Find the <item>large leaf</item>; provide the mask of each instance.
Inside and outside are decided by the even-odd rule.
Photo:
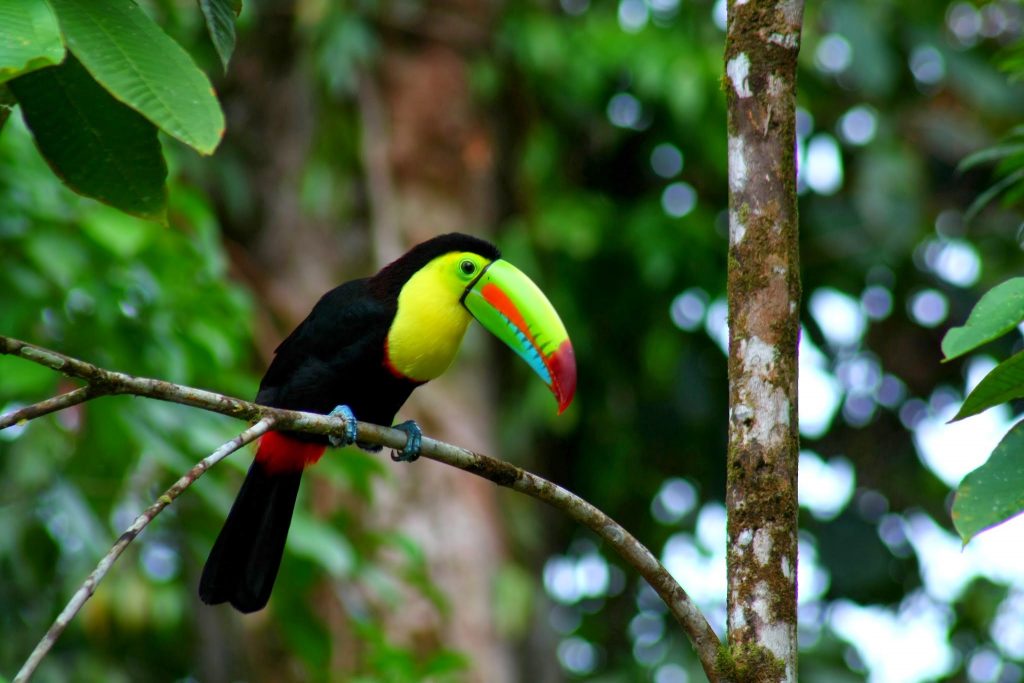
[[[56,174],[75,191],[141,217],[159,220],[163,219],[166,196],[165,182],[167,171],[155,127],[136,112],[116,100],[96,82],[75,58],[70,54],[63,64],[24,75],[8,83],[22,107],[24,117],[42,154]]]
[[[241,11],[241,0],[199,0],[200,7],[205,19],[209,34],[222,63],[222,67],[226,70],[236,43],[235,18]]]
[[[1024,421],[1020,421],[1012,428],[995,449],[986,463],[967,475],[958,487],[952,510],[954,525],[965,544],[981,531],[1004,522],[1024,511]]]
[[[115,97],[139,112],[161,129],[204,154],[213,153],[224,131],[224,117],[209,80],[182,48],[168,36],[131,0],[51,0],[69,47],[95,79]]]
[[[59,27],[51,9],[45,0],[0,0],[0,84],[23,73],[59,63],[64,59],[65,49]]]
[[[946,360],[953,359],[1009,332],[1024,319],[1024,278],[1013,278],[993,288],[985,294],[971,312],[964,326],[950,329],[942,340],[942,349]]]
[[[1001,363],[988,374],[975,388],[968,396],[953,420],[954,421],[974,415],[1001,403],[1024,396],[1024,350]]]

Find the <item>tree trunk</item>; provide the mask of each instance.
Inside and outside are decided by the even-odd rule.
[[[798,429],[797,412],[797,355],[800,302],[795,162],[795,109],[796,71],[803,12],[803,0],[730,0],[725,54],[727,79],[730,243],[728,281],[730,342],[729,355],[730,397],[727,502],[729,521],[728,622],[729,642],[736,679],[743,681],[795,681],[797,672],[797,619],[796,586],[798,505],[797,496]]]
[[[403,26],[386,40],[376,74],[364,79],[360,89],[364,155],[369,181],[375,245],[381,264],[413,244],[442,232],[457,231],[486,234],[493,222],[492,135],[483,124],[471,98],[466,50],[489,36],[489,17],[484,3],[430,3],[412,24],[433,27],[433,33],[410,40]],[[445,597],[446,609],[440,609],[421,593],[408,591],[402,609],[384,616],[388,632],[406,645],[441,645],[468,654],[472,668],[464,680],[502,683],[516,679],[510,650],[495,631],[495,579],[503,561],[505,541],[493,484],[427,460],[397,468],[397,485],[383,486],[372,516],[382,529],[399,529],[423,547],[432,578]],[[495,452],[494,423],[486,348],[471,333],[456,365],[443,377],[416,391],[401,416],[415,418],[429,435],[484,452]],[[460,17],[460,31],[447,32],[443,17]]]

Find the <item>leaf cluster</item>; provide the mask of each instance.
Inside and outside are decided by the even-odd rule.
[[[224,117],[209,79],[179,43],[172,39],[132,0],[85,2],[74,0],[0,0],[0,94],[9,93],[20,107],[38,147],[55,174],[72,190],[109,204],[131,215],[162,222],[167,218],[167,168],[157,135],[161,130],[203,154],[213,154],[225,129]],[[200,5],[214,44],[225,67],[234,45],[234,20],[241,8],[239,0],[201,0]]]
[[[981,531],[1004,522],[1024,511],[1024,420],[1014,425],[994,450],[986,463],[967,475],[959,485],[952,510],[954,524],[965,544]],[[963,355],[1016,329],[1024,320],[1024,278],[1017,277],[1009,280],[993,288],[980,299],[963,326],[950,329],[942,340],[942,349],[947,361]],[[975,415],[989,408],[1024,396],[1024,352],[1020,352],[997,364],[970,393],[953,419],[958,420]]]

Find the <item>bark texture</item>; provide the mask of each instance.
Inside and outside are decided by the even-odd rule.
[[[725,56],[729,136],[729,263],[728,282],[730,342],[729,358],[730,398],[727,499],[729,547],[728,606],[729,654],[721,664],[739,681],[795,681],[797,669],[797,614],[796,610],[798,425],[797,420],[797,354],[800,301],[795,153],[795,111],[796,71],[803,12],[803,0],[730,0]]]

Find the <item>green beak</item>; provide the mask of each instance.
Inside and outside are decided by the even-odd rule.
[[[463,293],[462,304],[484,327],[516,352],[548,386],[558,402],[560,414],[572,402],[576,386],[576,369],[574,351],[565,328],[553,306],[537,286],[520,270],[505,260],[499,259],[490,263]]]

